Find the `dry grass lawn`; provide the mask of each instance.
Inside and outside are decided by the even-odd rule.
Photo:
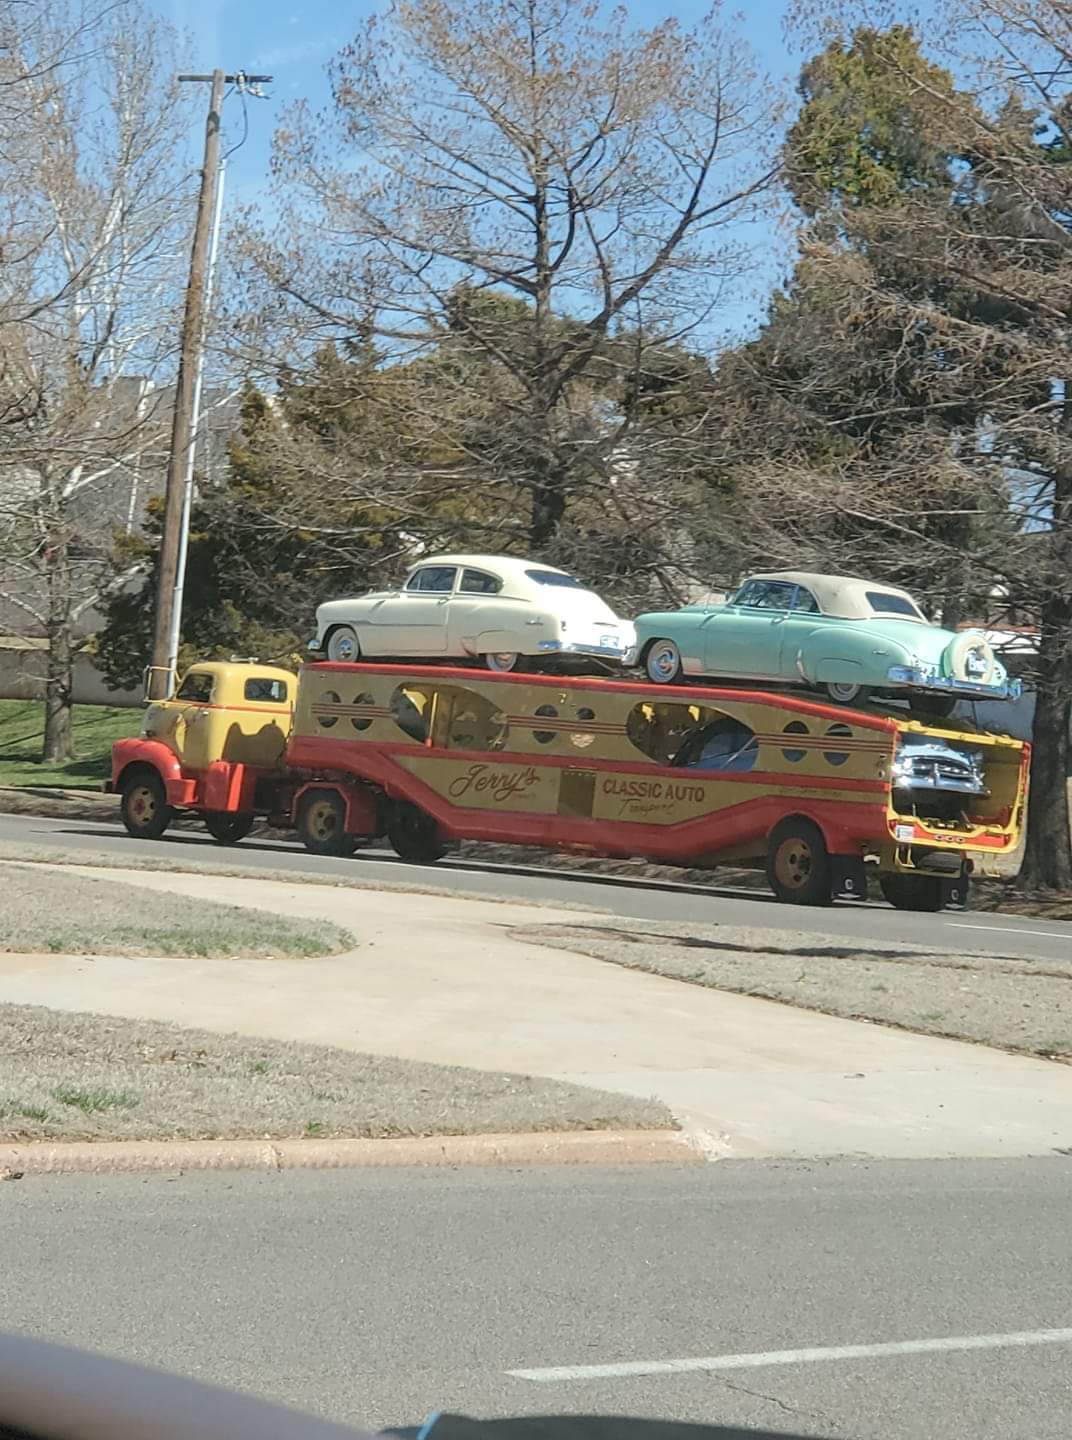
[[[1026,960],[1010,955],[941,953],[879,937],[869,944],[807,933],[742,927],[653,924],[641,932],[596,917],[575,925],[536,925],[513,931],[517,938],[590,955],[602,960],[698,985],[770,999],[851,1019],[863,1019],[933,1035],[955,1038],[1072,1062],[1072,947],[1067,960]]]
[[[209,902],[195,903],[163,893],[150,895],[119,883],[88,877],[69,867],[11,863],[0,859],[0,885],[4,899],[0,919],[0,950],[16,953],[109,954],[212,958],[245,957],[305,957],[335,953],[351,948],[355,939],[342,928],[326,922],[287,919],[264,912]]]
[[[669,1112],[659,1104],[538,1078],[417,1063],[317,1046],[211,1033],[165,1024],[0,1004],[0,1141],[59,1139],[184,1139],[408,1136],[629,1128],[673,1128]]]

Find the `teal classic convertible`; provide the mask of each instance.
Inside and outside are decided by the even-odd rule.
[[[777,572],[749,577],[723,605],[692,605],[676,611],[645,613],[636,620],[637,644],[630,661],[641,665],[653,683],[669,685],[687,676],[723,677],[762,683],[806,686],[841,704],[861,705],[873,696],[904,696],[914,708],[946,715],[959,698],[1013,698],[1020,693],[1021,682],[1010,679],[982,632],[968,630],[951,632],[929,622],[913,598],[905,591],[865,579],[796,572]]]

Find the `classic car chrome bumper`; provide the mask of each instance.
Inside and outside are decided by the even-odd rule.
[[[1015,699],[1021,697],[1023,685],[1022,680],[1008,678],[999,685],[989,685],[973,681],[963,680],[914,667],[904,666],[894,666],[887,671],[887,679],[893,683],[980,699]]]
[[[559,654],[564,655],[577,654],[608,657],[624,661],[626,656],[636,647],[627,643],[591,643],[576,641],[542,640],[537,643],[540,654]]]

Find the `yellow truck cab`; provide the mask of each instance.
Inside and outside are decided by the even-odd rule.
[[[292,673],[269,666],[237,661],[198,663],[185,674],[169,700],[149,703],[142,728],[142,736],[163,741],[190,771],[203,771],[214,762],[223,761],[270,768],[281,759],[290,730],[297,679]]]
[[[129,832],[143,838],[159,838],[179,807],[200,813],[214,839],[230,844],[247,834],[258,806],[258,785],[281,765],[290,731],[298,680],[290,671],[250,661],[200,662],[189,669],[168,699],[149,703],[139,737],[117,743],[113,748],[112,780],[107,788],[121,795],[122,815]]]

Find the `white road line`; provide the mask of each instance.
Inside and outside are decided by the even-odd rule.
[[[1016,927],[994,926],[971,923],[947,922],[950,928],[956,928],[1033,936],[1042,936],[1048,938],[1062,938],[1060,931],[1045,931],[1029,930]]]
[[[643,1361],[603,1364],[519,1369],[506,1371],[511,1376],[539,1383],[548,1383],[729,1370],[932,1353],[1027,1347],[1072,1343],[1072,1328],[937,1338],[895,1342],[748,1353],[658,1361]]]

